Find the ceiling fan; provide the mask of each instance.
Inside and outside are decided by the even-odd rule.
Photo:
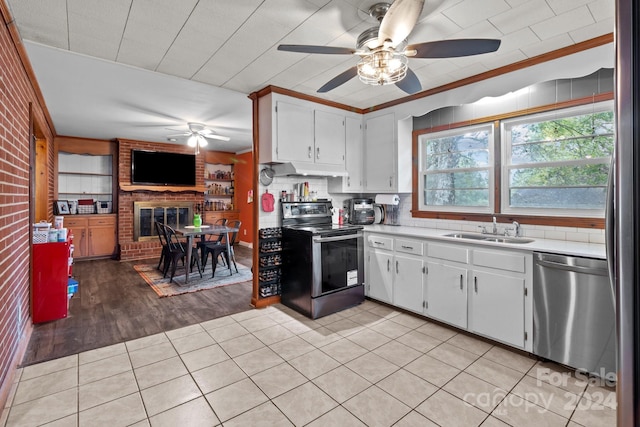
[[[318,89],[319,93],[327,92],[347,82],[357,75],[365,84],[376,85],[396,84],[400,89],[409,94],[416,93],[422,89],[419,79],[408,66],[408,58],[445,58],[469,56],[497,51],[500,44],[500,39],[455,39],[420,43],[407,45],[407,39],[417,22],[424,6],[424,0],[396,0],[392,3],[377,3],[370,7],[368,14],[380,22],[379,26],[369,28],[359,35],[355,49],[342,47],[281,44],[277,50],[313,54],[355,54],[361,58],[357,65],[352,67],[335,77]]]
[[[225,141],[230,141],[229,137],[217,134],[212,130],[208,128],[203,124],[199,123],[187,123],[189,130],[185,132],[166,136],[170,140],[174,140],[178,137],[188,137],[187,144],[192,147],[195,147],[196,151],[195,153],[199,155],[199,148],[207,146],[208,142],[207,139],[213,139]]]

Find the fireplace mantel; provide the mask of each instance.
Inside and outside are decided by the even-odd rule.
[[[164,186],[142,185],[120,184],[120,190],[130,192],[144,191],[159,192],[193,192],[204,193],[206,190],[205,186]]]

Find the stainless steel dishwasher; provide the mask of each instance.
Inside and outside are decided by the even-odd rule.
[[[616,367],[616,344],[614,299],[613,292],[609,279],[606,260],[584,258],[542,253],[534,253],[533,318],[534,322],[533,351],[538,356],[615,381]]]

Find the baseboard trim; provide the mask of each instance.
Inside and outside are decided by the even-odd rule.
[[[0,386],[0,413],[7,406],[7,402],[16,379],[17,370],[21,363],[27,350],[29,341],[33,331],[33,324],[29,318],[24,330],[18,347],[9,365],[9,370],[5,379]]]

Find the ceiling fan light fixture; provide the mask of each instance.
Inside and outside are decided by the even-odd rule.
[[[193,134],[188,138],[187,142],[188,146],[192,147],[196,147],[198,144],[198,138],[196,134]]]
[[[361,81],[370,85],[380,85],[393,84],[401,80],[406,76],[408,65],[408,60],[406,56],[394,54],[394,52],[389,50],[380,50],[364,57],[358,62],[357,67],[358,76]]]

